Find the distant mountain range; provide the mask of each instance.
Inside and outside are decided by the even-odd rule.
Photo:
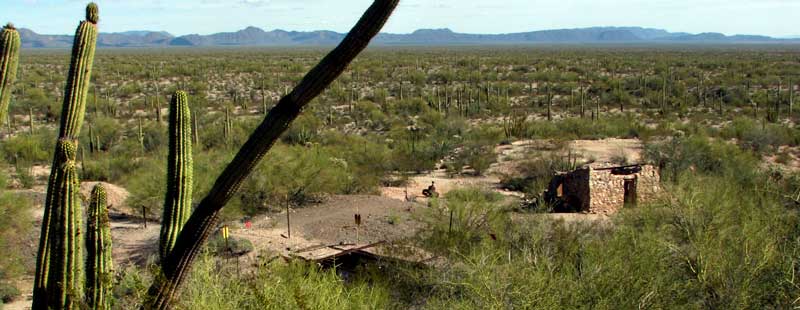
[[[565,43],[586,44],[619,43],[687,43],[693,44],[756,43],[800,43],[800,39],[781,39],[764,36],[750,35],[740,35],[728,36],[718,33],[675,33],[660,29],[633,27],[594,27],[590,28],[547,30],[517,33],[499,34],[475,34],[457,33],[447,29],[421,29],[409,34],[380,33],[375,39],[372,44],[384,45],[480,45]],[[214,46],[289,46],[312,45],[333,45],[339,43],[346,34],[329,31],[319,31],[303,32],[278,30],[266,31],[256,27],[249,27],[236,32],[225,32],[206,35],[193,34],[176,37],[167,32],[145,31],[132,31],[116,33],[100,33],[98,40],[98,47],[122,47],[187,46],[207,47]],[[72,36],[64,35],[42,35],[25,28],[20,30],[23,47],[32,48],[59,48],[70,47],[72,43]]]

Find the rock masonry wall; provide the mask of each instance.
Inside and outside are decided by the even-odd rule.
[[[590,213],[601,214],[611,214],[621,209],[624,205],[625,192],[624,187],[624,183],[626,179],[636,179],[636,191],[637,203],[645,203],[654,200],[657,194],[660,190],[659,181],[659,175],[657,169],[650,165],[641,165],[641,171],[633,174],[623,175],[614,174],[612,169],[589,169],[589,195],[588,208],[582,209]]]

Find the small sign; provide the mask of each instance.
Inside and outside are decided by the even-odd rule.
[[[223,226],[221,231],[223,239],[227,241],[229,238],[229,230],[228,226]]]

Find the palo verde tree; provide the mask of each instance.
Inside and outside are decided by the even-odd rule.
[[[84,117],[86,98],[90,82],[98,32],[97,25],[99,18],[97,5],[91,2],[86,9],[86,20],[80,23],[76,32],[65,91],[59,134],[55,151],[46,195],[39,246],[37,255],[33,294],[33,309],[74,309],[79,307],[83,298],[83,270],[81,233],[80,224],[82,216],[78,190],[80,185],[78,180],[75,161],[79,134]]]
[[[394,10],[400,0],[375,0],[340,44],[317,64],[300,82],[292,91],[283,97],[258,126],[215,182],[209,192],[189,218],[178,236],[173,248],[161,263],[162,275],[156,278],[149,290],[145,308],[154,309],[168,309],[202,247],[214,230],[218,223],[220,211],[235,194],[243,182],[255,169],[257,165],[278,139],[298,116],[306,105],[332,83],[347,67],[358,54],[365,49],[373,37],[378,33]]]
[[[19,32],[15,28],[13,24],[9,23],[2,29],[0,36],[0,124],[1,126],[8,116],[8,111],[14,83],[16,78],[20,46],[21,44]]]

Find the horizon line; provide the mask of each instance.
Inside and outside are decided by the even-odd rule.
[[[471,32],[462,32],[456,31],[449,27],[439,28],[418,28],[413,31],[404,33],[398,32],[380,32],[380,34],[409,35],[421,30],[448,30],[457,34],[480,35],[504,35],[547,31],[570,30],[578,30],[598,28],[636,28],[648,30],[654,30],[665,31],[671,34],[686,34],[690,35],[711,34],[721,34],[728,37],[737,36],[761,36],[776,39],[800,39],[800,35],[776,36],[749,33],[740,33],[730,34],[726,33],[709,31],[697,32],[674,32],[668,29],[654,27],[638,26],[590,26],[588,27],[577,27],[567,28],[563,27],[513,32],[481,33]],[[174,37],[180,37],[194,35],[204,36],[222,33],[235,33],[250,28],[256,28],[266,32],[279,31],[304,33],[317,32],[332,32],[340,34],[345,34],[348,32],[340,32],[333,30],[325,29],[309,30],[305,31],[301,30],[291,30],[276,28],[270,30],[257,26],[251,25],[240,29],[231,31],[221,31],[206,33],[175,34],[165,30],[152,30],[134,29],[121,31],[107,32],[100,32],[100,34],[123,34],[129,32],[141,32],[164,33],[168,34]],[[31,28],[15,25],[17,29],[24,29],[32,31],[39,35],[62,36],[71,36],[74,34],[64,33],[57,34],[51,33],[41,33]]]

